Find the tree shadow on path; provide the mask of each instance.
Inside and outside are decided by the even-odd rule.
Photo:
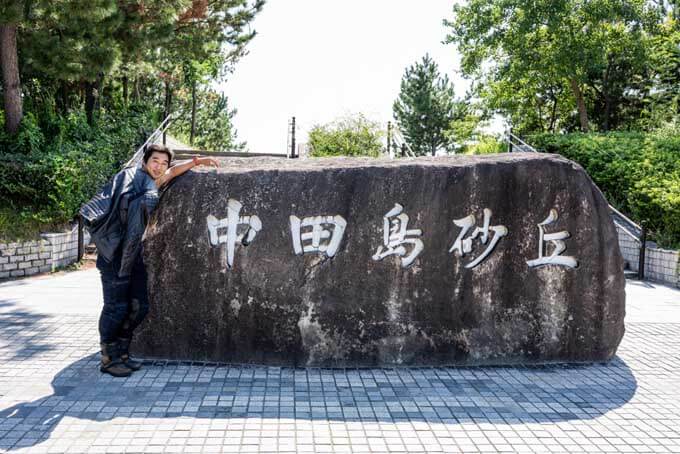
[[[5,362],[22,359],[29,359],[34,356],[50,351],[55,348],[49,341],[50,333],[41,322],[51,318],[49,315],[41,314],[17,308],[19,304],[13,299],[1,299],[0,304],[0,357]]]
[[[472,367],[332,369],[302,369],[256,366],[242,366],[174,361],[146,361],[142,370],[125,379],[117,379],[98,372],[98,355],[89,355],[61,370],[52,380],[53,394],[30,402],[21,403],[0,411],[0,451],[33,446],[47,440],[61,419],[68,416],[93,421],[107,421],[117,417],[140,418],[282,418],[312,421],[404,422],[521,424],[593,419],[626,404],[635,394],[637,383],[630,368],[618,356],[606,364],[494,367]]]

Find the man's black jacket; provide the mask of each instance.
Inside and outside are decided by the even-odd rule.
[[[118,272],[119,277],[125,277],[129,275],[133,265],[141,250],[141,242],[148,218],[158,202],[158,191],[154,181],[142,168],[128,167],[114,176],[95,197],[81,207],[80,213],[100,256],[108,262],[112,262],[116,254],[120,254],[121,266]]]

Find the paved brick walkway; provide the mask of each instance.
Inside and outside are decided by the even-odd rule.
[[[115,379],[98,373],[96,320],[101,301],[96,269],[47,278],[35,278],[0,284],[0,452],[262,452],[446,452],[625,452],[680,452],[680,290],[628,281],[627,332],[616,358],[607,364],[573,366],[466,368],[304,369],[154,362],[127,379]]]

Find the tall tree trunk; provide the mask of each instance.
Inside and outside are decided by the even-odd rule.
[[[577,104],[581,129],[582,132],[588,132],[588,118],[585,103],[582,92],[577,81],[574,79],[570,79],[570,83],[574,96],[576,100]]]
[[[104,99],[104,73],[100,72],[97,77],[95,84],[95,90],[94,92],[95,98],[94,112],[98,117],[100,112],[102,100]]]
[[[605,105],[604,114],[603,131],[609,131],[611,127],[611,116],[612,106],[611,97],[607,90],[605,93]]]
[[[64,116],[67,115],[69,107],[69,87],[66,81],[60,81],[59,86],[58,106],[60,111]]]
[[[87,81],[89,82],[85,82],[85,105],[87,120],[87,122],[91,127],[94,123],[95,96],[96,85],[95,82],[91,82]]]
[[[140,98],[140,88],[141,78],[137,76],[134,80],[133,87],[133,102],[138,102]]]
[[[172,101],[172,91],[171,84],[168,80],[165,83],[165,95],[164,114],[164,118],[171,114]]]
[[[172,98],[172,94],[171,85],[169,81],[165,81],[165,102],[164,115],[164,119],[168,117],[171,112]],[[163,132],[163,144],[166,145],[167,134],[167,130]]]
[[[128,79],[127,75],[124,75],[122,79],[123,91],[123,103],[126,108],[128,104]]]
[[[603,89],[605,106],[604,107],[604,112],[603,131],[609,131],[611,124],[611,119],[612,103],[609,84],[610,72],[612,64],[611,59],[609,62],[603,78]]]
[[[192,86],[192,101],[191,122],[190,141],[190,145],[193,146],[195,134],[196,120],[196,106],[197,102],[196,97],[196,83],[197,82],[193,81]]]
[[[114,102],[115,95],[113,94],[116,92],[115,81],[112,77],[106,80],[105,88],[102,92],[100,96],[99,105],[104,107],[107,109],[111,109],[115,105]]]
[[[550,119],[549,132],[551,133],[555,133],[556,115],[557,107],[558,103],[557,98],[556,96],[552,95],[553,104],[552,107]]]
[[[537,104],[537,115],[539,130],[544,133],[545,129],[543,115],[542,105],[538,101]]]
[[[4,108],[5,112],[5,129],[10,134],[15,134],[18,130],[23,114],[20,77],[18,63],[18,58],[16,38],[17,28],[16,24],[0,24],[0,66],[2,67],[3,85]]]

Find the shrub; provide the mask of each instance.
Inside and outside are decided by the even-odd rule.
[[[532,136],[529,140],[540,150],[560,154],[582,165],[605,195],[610,203],[649,229],[653,238],[663,246],[670,247],[680,247],[680,135],[677,130],[673,133],[665,129],[650,133],[630,132],[619,132],[603,134],[585,134],[579,133],[559,135],[544,134]]]
[[[477,142],[464,146],[464,154],[489,154],[502,153],[507,151],[507,145],[497,139],[495,136],[483,135],[479,137]]]
[[[635,183],[631,191],[629,201],[631,212],[636,219],[642,219],[645,226],[654,232],[654,238],[660,245],[675,248],[680,248],[680,173],[675,173],[665,177],[645,177]]]
[[[366,156],[377,157],[382,149],[381,139],[383,134],[378,124],[369,120],[361,114],[355,116],[343,118],[327,125],[315,125],[309,133],[309,145],[311,149],[311,155],[315,157],[328,156]]]
[[[154,123],[153,112],[148,108],[138,106],[125,111],[114,113],[103,113],[97,126],[88,126],[83,112],[74,113],[66,117],[49,118],[49,138],[39,126],[40,122],[28,112],[22,121],[19,133],[12,138],[0,132],[0,198],[4,201],[0,209],[5,220],[0,227],[0,236],[10,239],[13,231],[8,225],[13,212],[17,222],[38,225],[56,225],[66,223],[74,217],[80,206],[92,196],[128,160],[135,149],[151,131]]]

